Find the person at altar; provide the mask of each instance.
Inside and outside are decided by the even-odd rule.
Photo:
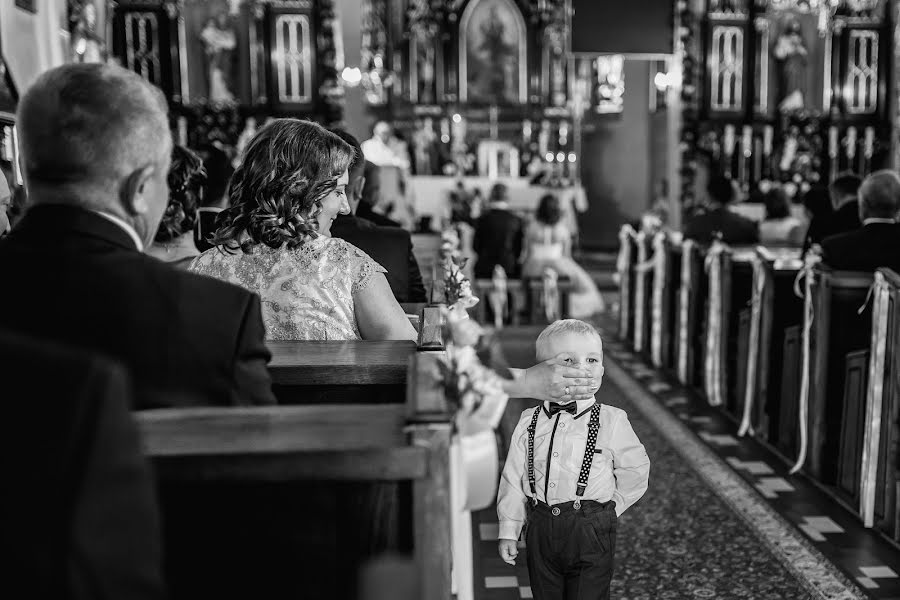
[[[384,121],[379,121],[374,125],[372,138],[362,142],[361,147],[366,160],[380,167],[396,167],[404,171],[410,169],[410,161],[406,145],[395,136],[390,125]]]
[[[367,161],[378,167],[382,210],[385,215],[404,226],[411,225],[412,215],[411,204],[407,198],[407,181],[411,164],[407,144],[397,136],[387,122],[380,121],[375,124],[372,137],[361,144],[363,154]]]

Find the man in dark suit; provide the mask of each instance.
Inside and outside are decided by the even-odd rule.
[[[414,255],[410,233],[399,227],[379,226],[355,214],[358,210],[363,187],[367,178],[364,176],[365,162],[358,140],[344,130],[330,130],[356,149],[355,158],[349,169],[349,180],[346,190],[347,197],[351,210],[351,214],[338,216],[331,225],[331,233],[333,237],[344,239],[362,250],[387,270],[386,278],[397,301],[404,303],[423,303],[427,301],[426,293],[419,266]]]
[[[37,341],[1,332],[0,337],[0,395],[5,400],[0,425],[0,469],[6,482],[0,497],[0,574],[7,590],[20,589],[26,597],[85,599],[109,598],[164,599],[159,513],[149,471],[142,455],[137,432],[130,415],[130,384],[124,368],[79,349],[65,348],[44,340]]]
[[[813,244],[821,244],[824,239],[831,236],[860,229],[862,225],[860,218],[860,207],[858,199],[858,195],[862,180],[854,174],[845,174],[838,177],[828,187],[829,196],[832,204],[833,212],[814,216],[810,222],[803,248],[804,255]]]
[[[716,238],[726,243],[736,245],[745,245],[754,244],[759,241],[759,231],[757,223],[730,210],[728,206],[734,199],[735,191],[731,180],[725,176],[716,174],[710,176],[707,186],[708,200],[708,206],[706,210],[690,218],[685,224],[683,230],[684,237],[705,244],[710,244]]]
[[[822,243],[823,261],[832,268],[840,270],[865,271],[873,271],[882,266],[900,272],[900,225],[896,222],[900,211],[900,177],[891,170],[882,170],[869,175],[859,189],[860,220],[864,223],[859,229],[826,238]]]
[[[489,208],[476,222],[473,244],[473,249],[478,258],[474,268],[475,277],[481,279],[490,279],[496,265],[501,265],[510,278],[520,278],[520,260],[522,252],[524,229],[523,221],[508,208],[508,189],[505,184],[494,184],[489,196]]]
[[[18,114],[23,169],[32,207],[11,234],[0,241],[0,267],[5,290],[0,296],[0,327],[25,335],[54,340],[110,356],[128,368],[136,389],[136,408],[191,405],[275,403],[266,366],[270,356],[265,345],[259,298],[236,286],[174,269],[141,252],[153,239],[167,203],[167,174],[172,143],[162,94],[135,73],[110,65],[82,64],[62,66],[44,73],[21,99]]]
[[[360,192],[360,196],[355,215],[379,226],[388,227],[401,227],[400,223],[374,210],[381,201],[380,172],[380,167],[364,159],[364,170]]]

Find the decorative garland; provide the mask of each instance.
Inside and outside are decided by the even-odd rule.
[[[682,112],[682,122],[679,147],[681,158],[681,204],[685,212],[692,210],[696,201],[694,194],[694,186],[696,171],[696,153],[697,133],[699,124],[698,63],[698,50],[695,35],[697,24],[696,19],[689,7],[688,0],[677,0],[676,7],[679,22],[677,48],[682,57],[683,86],[681,90]]]
[[[343,62],[343,57],[338,55],[338,51],[335,39],[337,18],[334,0],[318,0],[316,17],[318,22],[318,30],[316,54],[317,58],[317,67],[320,81],[319,94],[321,105],[320,114],[323,121],[326,125],[334,125],[340,123],[343,119],[345,100],[343,87],[339,81],[338,64]]]

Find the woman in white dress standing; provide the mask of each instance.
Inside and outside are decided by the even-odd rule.
[[[560,201],[555,195],[547,194],[541,199],[533,221],[529,225],[525,233],[524,256],[522,273],[525,278],[541,277],[547,268],[553,269],[560,277],[569,279],[574,286],[570,296],[570,314],[572,318],[587,318],[604,310],[604,302],[596,286],[588,273],[571,258],[572,234],[562,221],[563,213]]]

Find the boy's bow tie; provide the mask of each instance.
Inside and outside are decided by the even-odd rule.
[[[548,411],[551,417],[561,411],[567,412],[573,415],[576,413],[576,402],[571,402],[567,404],[550,403]]]

